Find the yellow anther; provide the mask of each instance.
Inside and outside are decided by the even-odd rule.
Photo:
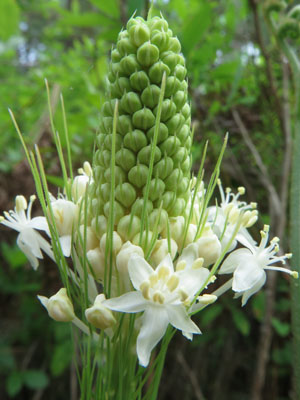
[[[176,267],[176,271],[184,270],[186,266],[186,261],[182,260],[181,261],[177,263]]]
[[[288,259],[292,258],[292,253],[287,253],[286,252],[285,257]]]
[[[167,284],[168,289],[172,292],[173,291],[176,289],[179,283],[179,279],[177,275],[173,274],[172,274],[170,278],[168,279]]]
[[[281,240],[277,237],[274,237],[271,241],[272,244],[276,243],[275,244],[279,242]]]
[[[36,194],[35,196],[34,194],[30,196],[30,201],[32,202],[36,200]]]
[[[293,278],[298,279],[299,275],[297,271],[292,271],[291,274]]]
[[[217,179],[217,184],[220,185],[221,185],[221,180],[219,179]]]
[[[256,209],[257,207],[257,203],[255,202],[251,202],[250,205],[253,209]]]
[[[158,270],[157,272],[159,281],[160,279],[164,279],[163,280],[167,279],[170,274],[170,272],[169,268],[165,266],[161,266]]]
[[[232,189],[229,187],[228,186],[225,190],[226,193],[230,193]]]
[[[27,209],[27,202],[24,196],[23,195],[19,195],[17,196],[16,197],[16,211],[18,212],[23,211]]]
[[[212,275],[209,280],[209,283],[214,283],[216,280],[217,279],[215,275]]]
[[[148,300],[150,299],[150,295],[149,291],[150,289],[150,285],[148,281],[143,282],[140,286],[140,290],[144,298]]]
[[[252,226],[257,220],[258,218],[256,214],[255,216],[251,217],[249,221],[248,222],[246,227],[248,228]]]
[[[208,305],[213,303],[217,300],[217,296],[210,294],[206,294],[202,295],[197,298],[198,302],[202,305]]]
[[[6,219],[2,216],[0,216],[0,222],[4,221]]]
[[[158,303],[162,304],[164,303],[164,299],[165,299],[162,293],[158,291],[154,293],[153,297],[153,301]]]
[[[269,231],[270,226],[268,225],[264,225],[263,230],[264,232],[268,233]]]
[[[244,195],[246,191],[245,187],[238,187],[238,191],[240,195]]]
[[[229,215],[229,221],[230,223],[235,224],[237,221],[240,214],[240,211],[236,207],[232,209]]]
[[[275,244],[274,248],[275,252],[278,252],[279,251],[279,247],[278,244]]]
[[[204,262],[204,258],[200,257],[202,258],[198,258],[193,262],[192,267],[192,269],[197,269],[202,267]]]
[[[149,280],[151,287],[153,287],[157,284],[158,280],[158,278],[157,274],[153,274],[149,276]]]
[[[188,299],[188,294],[182,289],[179,290],[180,299],[183,303],[184,302]]]
[[[264,231],[260,231],[261,237],[264,238],[266,237],[266,232]]]

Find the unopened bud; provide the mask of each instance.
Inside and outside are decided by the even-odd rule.
[[[215,234],[210,235],[212,236],[202,237],[197,240],[198,250],[198,254],[200,258],[201,256],[204,260],[203,266],[206,267],[216,262],[221,253],[221,244],[219,240]]]
[[[57,321],[64,322],[68,322],[72,321],[75,317],[73,306],[67,294],[66,288],[61,288],[57,293],[49,298],[42,296],[37,296],[41,303],[47,310],[50,317]]]
[[[101,303],[106,300],[104,295],[100,293],[96,298],[93,306],[85,310],[85,314],[87,321],[97,328],[102,329],[106,329],[112,327],[116,322],[116,320],[110,310]]]

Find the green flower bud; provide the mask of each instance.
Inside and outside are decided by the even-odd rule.
[[[110,87],[111,95],[114,97],[120,98],[125,92],[127,92],[131,91],[131,87],[129,79],[126,77],[119,77],[119,78],[115,80],[115,81]]]
[[[137,71],[133,73],[132,74],[130,77],[130,83],[133,89],[140,91],[144,90],[150,83],[149,77],[148,76],[145,71],[141,70],[143,71]]]
[[[130,39],[129,38],[125,38],[120,40],[117,42],[117,49],[122,56],[125,56],[129,54],[133,54],[136,53],[136,45],[132,43]]]
[[[141,46],[145,42],[149,41],[150,37],[150,30],[146,24],[145,23],[141,23],[130,27],[129,31],[128,29],[129,36],[131,40],[137,47]]]
[[[176,106],[178,111],[182,109],[186,101],[186,93],[183,91],[179,91],[181,90],[177,91],[173,97],[173,100]]]
[[[171,72],[174,71],[175,68],[179,62],[179,55],[174,53],[170,51],[166,51],[161,54],[161,59],[165,65],[166,64],[168,66]]]
[[[180,147],[180,149],[175,153],[173,157],[173,160],[175,167],[181,166],[180,165],[186,158],[188,153],[185,147]]]
[[[162,159],[155,165],[154,170],[154,175],[164,180],[167,176],[169,176],[173,169],[173,163],[174,165],[172,158],[168,157],[165,157]]]
[[[169,212],[169,214],[172,218],[173,215],[175,217],[182,214],[186,206],[186,204],[185,200],[181,198],[177,198],[177,201],[176,199],[175,203]]]
[[[149,67],[157,61],[159,57],[159,49],[154,45],[149,42],[146,42],[138,48],[137,53],[137,59],[140,64],[145,67]]]
[[[116,187],[115,192],[115,197],[123,206],[127,207],[127,208],[131,206],[136,199],[136,191],[134,187],[129,183],[125,182],[125,183],[120,184]]]
[[[117,49],[113,49],[111,53],[111,56],[112,62],[119,62],[121,60],[121,56],[122,57]]]
[[[144,199],[142,198],[138,198],[134,203],[132,207],[132,214],[137,215],[135,216],[141,217],[143,208],[144,206]],[[146,209],[146,214],[149,215],[153,209],[153,203],[149,200],[147,200]]]
[[[163,141],[168,137],[169,133],[167,126],[163,123],[161,122],[159,125],[159,129],[157,139],[157,144],[161,143]],[[147,137],[150,142],[153,140],[155,131],[155,126],[152,127],[152,128],[147,131]]]
[[[125,135],[132,130],[132,121],[129,115],[121,115],[118,117],[117,126],[117,132],[121,134],[123,136]]]
[[[123,207],[120,203],[115,200],[114,203],[114,220],[115,224],[117,224],[121,218],[125,215],[125,211]],[[105,203],[104,208],[104,214],[108,219],[109,217],[110,212],[111,208],[111,204],[110,201],[109,201]]]
[[[109,183],[103,183],[100,187],[100,191],[99,193],[103,201],[106,202],[110,199],[110,192],[111,188]]]
[[[157,106],[161,91],[159,87],[153,84],[150,85],[144,89],[143,93],[142,91],[141,99],[144,105],[150,108],[155,108],[153,107]]]
[[[100,215],[98,216],[93,218],[91,224],[91,226],[98,238],[101,238],[103,234],[107,231],[107,220],[105,216],[104,215]]]
[[[129,182],[130,182],[134,185],[139,188],[141,188],[146,184],[147,180],[148,173],[149,169],[148,167],[142,164],[139,164],[130,169],[128,176]]]
[[[170,134],[175,135],[177,135],[183,126],[185,122],[185,118],[184,117],[181,113],[178,113],[176,114],[166,122],[166,125]]]
[[[177,78],[181,81],[183,81],[185,79],[187,71],[185,67],[181,65],[177,65],[174,70],[174,74],[176,77]]]
[[[150,184],[149,195],[149,199],[152,201],[154,201],[160,198],[162,195],[165,189],[165,184],[162,180],[158,178],[155,178],[151,180]],[[145,195],[146,186],[145,188],[144,186],[143,193]]]
[[[185,143],[185,142],[190,135],[190,129],[188,125],[186,124],[182,126],[182,127],[177,134],[177,136],[181,143]]]
[[[143,109],[135,112],[132,119],[134,126],[139,129],[146,130],[152,127],[155,123],[155,117],[149,108],[144,107]]]
[[[128,172],[136,163],[136,159],[135,155],[131,150],[124,148],[121,149],[116,152],[115,160],[116,158],[116,164],[121,167],[124,171]]]
[[[166,83],[165,93],[165,97],[169,97],[175,94],[179,89],[181,85],[180,81],[175,77],[173,76],[171,76],[167,78]]]
[[[161,121],[165,122],[174,116],[176,112],[176,106],[173,101],[169,99],[165,99],[162,103],[161,114]],[[158,110],[158,105],[154,110],[154,114],[156,115]]]
[[[140,150],[138,154],[138,161],[143,164],[148,165],[149,165],[150,161],[151,153],[152,149],[152,145],[148,145]],[[156,145],[154,153],[154,163],[158,162],[161,158],[161,150]]]
[[[170,37],[168,47],[169,50],[174,52],[176,53],[180,53],[181,51],[181,45],[179,41],[176,37]]]
[[[163,195],[160,201],[162,202],[162,205],[164,209],[168,212],[174,205],[177,197],[174,191],[166,191]]]
[[[169,40],[169,36],[166,32],[158,30],[154,30],[151,34],[151,42],[159,48],[160,52],[163,52],[168,49]]]
[[[103,145],[104,145],[104,148],[110,151],[110,155],[111,154],[112,142],[112,135],[106,135],[105,138]],[[117,134],[116,133],[115,148],[116,150],[120,149],[122,145],[123,140],[121,135]]]
[[[137,58],[135,54],[130,54],[130,55],[123,57],[120,62],[120,66],[123,72],[128,76],[129,76],[136,71],[140,69],[140,66],[137,60]]]
[[[156,16],[149,20],[149,24],[151,31],[157,30],[160,31],[168,32],[168,28],[169,29],[167,21],[163,18]]]
[[[182,171],[178,168],[175,168],[165,181],[166,187],[168,190],[177,191],[177,187],[179,186],[181,181],[183,177],[183,175]]]
[[[168,213],[163,209],[159,210],[160,209],[156,209],[152,211],[149,216],[149,227],[152,231],[156,231],[159,233],[164,229],[167,224],[168,217]]]
[[[132,114],[142,108],[142,104],[140,99],[138,95],[134,92],[128,92],[130,93],[125,93],[122,97],[121,102],[121,106],[127,113]]]
[[[160,148],[163,154],[165,153],[169,156],[171,156],[176,152],[178,151],[181,145],[180,141],[177,137],[173,136],[169,136],[166,140],[159,145]]]
[[[160,85],[162,81],[162,78],[164,74],[165,72],[168,77],[170,73],[170,68],[160,60],[159,61],[152,65],[149,70],[149,77],[152,83],[158,84]]]
[[[123,169],[116,165],[114,169],[115,171],[115,184],[117,185],[125,181],[126,174],[125,173]],[[105,177],[106,182],[111,182],[111,169],[109,168],[107,168],[104,174],[104,179]]]
[[[179,195],[187,193],[189,187],[190,181],[187,177],[183,177],[181,181],[180,180],[180,184],[177,189],[177,194]]]
[[[124,144],[126,148],[130,149],[134,152],[137,153],[139,150],[147,145],[147,138],[142,130],[138,130],[137,129],[127,133],[124,138]]]
[[[134,236],[140,231],[141,224],[141,220],[135,215],[125,215],[125,216],[121,218],[118,224],[117,229],[118,233],[120,234],[124,241],[130,240],[131,241]]]

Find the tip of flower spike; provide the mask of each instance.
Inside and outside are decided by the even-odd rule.
[[[246,191],[245,187],[238,187],[238,192],[240,195],[244,195]]]
[[[292,270],[291,275],[293,278],[298,279],[299,277],[299,273],[297,271],[293,271]]]

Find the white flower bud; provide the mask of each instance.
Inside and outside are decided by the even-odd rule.
[[[73,306],[67,294],[66,288],[61,288],[57,293],[49,298],[42,296],[37,296],[41,303],[47,310],[50,317],[57,321],[64,322],[68,322],[72,321],[75,317]]]
[[[116,258],[116,265],[119,272],[124,275],[128,275],[128,262],[132,254],[136,254],[142,257],[144,257],[144,253],[142,248],[139,246],[133,245],[131,242],[127,241],[122,247],[118,254]]]
[[[156,267],[166,256],[169,252],[168,244],[168,240],[166,239],[160,239],[162,240],[157,240],[151,255],[151,265],[155,266]],[[171,251],[171,256],[172,260],[174,259],[177,252],[178,247],[176,243],[173,239],[170,239]]]
[[[112,313],[112,311],[105,307],[102,303],[106,299],[104,294],[99,294],[96,298],[93,306],[85,310],[85,314],[87,321],[97,328],[102,329],[106,329],[111,327],[116,323],[116,319],[114,317]]]
[[[71,235],[72,231],[73,225],[77,216],[78,209],[77,205],[70,201],[62,199],[59,199],[52,202],[51,204],[54,216],[57,229],[60,236]]]
[[[79,175],[75,177],[72,184],[72,197],[75,203],[76,202],[77,202],[85,195],[86,189],[90,179],[88,176],[84,175]]]
[[[107,229],[107,218],[103,215],[101,215],[92,219],[91,226],[96,235],[100,238],[106,233]]]
[[[202,295],[197,298],[198,304],[200,304],[204,306],[209,305],[213,303],[217,300],[218,297],[216,295],[210,294],[206,294]]]
[[[85,246],[85,250],[88,251],[95,248],[100,245],[99,244],[99,240],[90,226],[84,227],[86,226],[82,225],[79,228],[79,239],[78,237],[80,249],[83,249],[83,244],[85,239],[86,241]]]
[[[122,240],[118,233],[115,230],[113,233],[112,245],[112,249],[115,254],[117,254],[120,250],[122,246]],[[101,251],[105,254],[107,235],[106,232],[102,237],[100,241],[100,247]]]
[[[105,265],[105,253],[101,252],[99,247],[95,247],[97,248],[88,251],[87,254],[87,258],[90,265],[92,275],[97,279],[104,279]]]
[[[198,253],[199,257],[203,258],[204,262],[203,267],[207,267],[212,264],[217,260],[221,253],[221,244],[216,235],[212,234],[213,235],[202,237],[196,241],[196,242],[198,246]]]

